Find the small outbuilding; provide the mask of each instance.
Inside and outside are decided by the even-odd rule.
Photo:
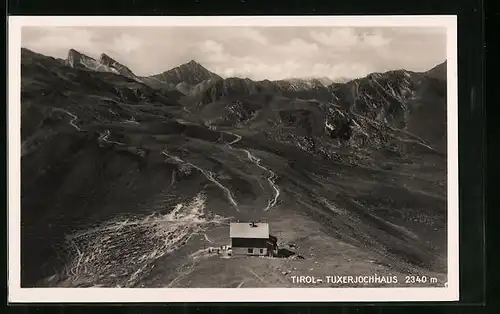
[[[274,256],[278,254],[277,238],[269,234],[269,223],[247,222],[244,223],[240,222],[230,223],[230,235],[232,255],[263,256]]]

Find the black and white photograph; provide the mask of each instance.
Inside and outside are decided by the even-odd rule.
[[[292,301],[336,301],[380,297],[386,300],[458,298],[458,248],[456,19],[452,16],[382,17],[321,17],[259,17],[135,17],[127,24],[126,17],[20,17],[10,25],[9,66],[9,284],[19,298],[25,292],[38,301],[43,297],[63,301],[65,292],[74,300],[115,300],[137,302],[150,291],[166,301],[209,301],[215,294],[217,300],[273,300],[274,287],[276,299]]]

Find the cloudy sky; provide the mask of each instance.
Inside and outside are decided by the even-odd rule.
[[[68,49],[72,48],[97,59],[101,53],[105,53],[127,66],[138,76],[157,74],[189,61],[194,60],[216,73],[224,77],[236,76],[254,79],[279,79],[293,77],[328,77],[332,79],[361,77],[369,73],[403,68],[415,71],[425,71],[446,60],[446,33],[444,28],[400,28],[260,27],[135,27],[24,27],[22,31],[22,46],[43,54],[60,58],[66,58]]]

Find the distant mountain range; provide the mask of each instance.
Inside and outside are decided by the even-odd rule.
[[[335,104],[341,108],[354,114],[358,114],[378,122],[387,123],[399,128],[419,129],[417,133],[422,133],[427,140],[438,143],[441,148],[444,140],[444,129],[436,130],[432,128],[421,128],[423,121],[413,123],[414,117],[427,111],[425,104],[428,97],[445,97],[446,62],[438,65],[426,72],[421,73],[404,70],[397,70],[370,74],[365,77],[342,82],[334,82],[324,77],[317,78],[311,77],[256,81],[246,78],[233,77],[223,78],[207,69],[193,60],[174,68],[152,76],[138,76],[130,69],[103,52],[98,60],[70,48],[66,60],[60,60],[63,65],[82,70],[110,73],[123,76],[131,80],[167,94],[169,98],[179,100],[187,105],[188,110],[199,110],[209,104],[222,101],[225,103],[239,100],[254,95],[263,95],[268,98],[283,97],[289,99],[299,99],[309,101],[317,101]],[[436,116],[442,119],[446,110],[445,105],[429,109],[433,112],[426,113],[432,121]]]
[[[137,76],[126,66],[118,62],[111,57],[103,53],[98,60],[81,53],[73,49],[70,49],[65,63],[72,67],[78,68],[82,68],[95,71],[102,71],[120,74],[144,83],[156,88],[162,88],[168,90],[176,90],[187,96],[198,96],[211,87],[225,80],[217,74],[212,72],[193,60],[179,66],[156,75],[146,76]],[[302,78],[290,78],[272,81],[267,80],[255,83],[267,89],[270,83],[275,86],[274,90],[278,90],[284,92],[296,92],[305,91],[313,89],[327,89],[336,83],[344,83],[350,80],[346,78],[340,78],[335,81],[326,77],[306,77]],[[239,78],[230,77],[226,78],[227,82],[221,85],[234,85]],[[253,82],[252,80],[246,79],[239,79],[246,82]],[[254,88],[248,85],[247,89],[251,92]]]
[[[445,97],[446,61],[425,72],[420,73],[404,70],[397,70],[370,74],[365,77],[336,83],[325,77],[316,78],[311,77],[256,81],[246,78],[233,77],[223,78],[207,69],[193,60],[174,68],[152,76],[138,76],[130,69],[106,54],[101,54],[98,60],[70,48],[67,59],[59,61],[65,65],[77,69],[95,72],[104,72],[122,76],[167,94],[170,99],[178,99],[187,104],[187,110],[199,110],[212,103],[237,101],[253,95],[264,95],[266,99],[280,97],[310,101],[317,101],[335,104],[344,110],[384,123],[388,123],[399,128],[403,128],[423,134],[423,139],[437,144],[444,150],[445,128],[437,124],[438,130],[433,127],[422,128],[427,118],[416,123],[414,117],[424,114],[432,121],[437,118],[444,119],[446,105],[429,109],[424,105],[429,97]]]

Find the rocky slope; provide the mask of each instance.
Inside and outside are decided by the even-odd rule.
[[[137,82],[146,84],[151,87],[164,92],[172,92],[177,91],[175,84],[159,80],[153,77],[143,77],[135,75],[128,67],[120,63],[104,53],[101,54],[99,60],[97,60],[73,49],[70,48],[67,59],[63,60],[64,64],[74,68],[92,71],[103,72],[107,72],[124,76]],[[178,92],[177,98],[184,94]],[[176,93],[172,93],[173,96]]]
[[[231,77],[218,81],[207,89],[203,94],[199,95],[199,100],[198,105],[202,106],[206,104],[220,100],[225,100],[236,99],[256,94],[260,94],[277,95],[290,98],[311,99],[316,99],[329,102],[332,98],[332,94],[329,88],[322,85],[320,82],[316,81],[317,85],[313,85],[309,83],[298,83],[294,81],[289,81],[285,80],[279,81],[272,81],[266,80],[260,81],[256,81],[246,78],[244,79],[235,77]]]
[[[99,63],[108,67],[114,69],[120,74],[127,77],[133,78],[137,77],[136,76],[129,68],[122,64],[118,62],[106,54],[102,53],[99,60]]]
[[[339,108],[352,119],[355,126],[363,122],[355,120],[369,120],[372,125],[385,125],[405,131],[425,145],[434,147],[438,151],[444,153],[446,145],[446,80],[442,78],[436,78],[434,73],[443,66],[439,66],[428,72],[424,73],[418,73],[401,70],[382,73],[374,73],[362,78],[343,83],[334,83],[325,87],[320,81],[285,80],[273,82],[269,81],[253,81],[249,79],[231,78],[220,80],[208,89],[200,98],[197,108],[201,108],[210,104],[232,103],[253,95],[262,95],[266,98],[300,99],[306,101],[313,101],[331,104],[329,109],[338,112]],[[247,116],[245,112],[240,116]]]
[[[294,242],[316,251],[306,258],[307,271],[317,262],[326,267],[339,267],[343,255],[347,255],[354,268],[369,272],[435,275],[446,280],[446,156],[434,146],[445,135],[446,91],[444,81],[431,75],[399,71],[376,74],[347,83],[328,86],[328,91],[309,89],[293,92],[270,81],[255,82],[247,79],[218,79],[203,93],[205,101],[180,95],[127,76],[129,72],[106,58],[101,62],[73,52],[67,63],[24,49],[21,56],[21,222],[21,283],[23,287],[44,286],[164,287],[169,286],[197,287],[206,285],[207,269],[220,269],[228,278],[209,282],[217,287],[238,281],[240,271],[227,271],[233,264],[222,259],[193,258],[207,245],[227,241],[227,221],[232,220],[265,220],[280,231],[280,241]],[[288,261],[249,259],[238,264],[250,269],[261,278],[282,278],[270,264],[285,265]],[[208,82],[204,81],[185,81],[186,85]],[[286,228],[295,221],[303,227]],[[269,266],[254,267],[258,261]],[[274,284],[258,281],[257,286]]]

